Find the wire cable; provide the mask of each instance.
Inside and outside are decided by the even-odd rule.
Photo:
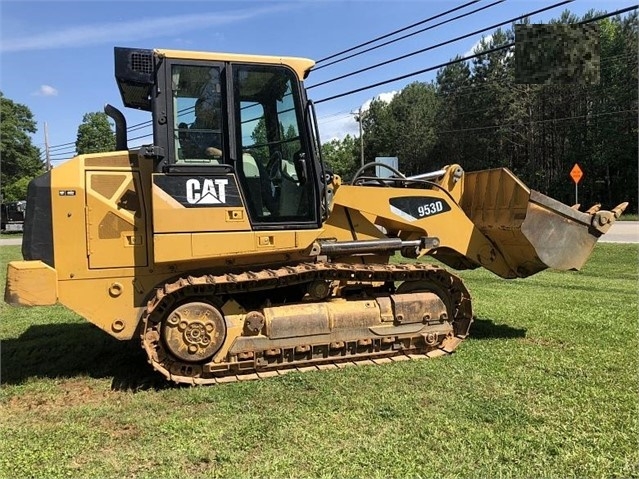
[[[444,46],[458,41],[511,23],[517,20],[531,16],[572,2],[575,0],[563,0],[563,1],[541,9],[521,15],[499,23],[472,32],[416,51],[397,57],[339,76],[316,84],[308,87],[310,89],[359,74],[394,62],[408,58],[412,56]]]
[[[484,130],[488,129],[501,128],[513,126],[526,126],[534,124],[562,121],[587,118],[595,118],[599,117],[625,113],[637,113],[639,110],[635,109],[630,109],[626,110],[619,110],[608,112],[599,113],[587,115],[583,115],[567,117],[547,119],[535,120],[524,123],[508,123],[493,125],[461,129],[453,130],[437,130],[437,133],[456,133],[463,132]]]
[[[420,70],[382,81],[355,89],[318,100],[313,103],[318,104],[370,89],[417,75],[430,71],[441,68],[484,55],[492,53],[513,46],[515,42],[490,49],[483,52],[453,60]]]
[[[471,59],[499,51],[514,46],[516,42],[509,42],[509,43],[499,46],[468,56],[454,59],[454,60],[406,74],[355,89],[318,100],[314,104],[318,104],[370,89],[427,72],[455,64],[467,61]],[[587,24],[627,12],[639,8],[639,3],[635,5],[606,14],[601,15],[578,23],[579,24]]]
[[[468,16],[496,5],[502,3],[507,0],[498,0],[490,4],[460,15],[454,17],[425,28],[416,31],[411,33],[383,43],[353,54],[339,59],[312,69],[314,71],[324,68],[343,61],[360,55],[410,37],[416,35],[461,18]]]
[[[511,42],[476,54],[460,58],[431,67],[389,79],[315,101],[318,104],[370,89],[451,65],[463,62],[504,49],[513,47],[515,42]],[[474,0],[463,5],[403,28],[322,59],[316,63],[324,61],[349,52],[406,30],[478,2],[480,0]],[[453,40],[415,52],[360,70],[314,85],[307,87],[309,89],[369,70],[437,47],[467,37],[463,36]],[[588,19],[577,24],[586,24],[601,20],[615,15],[619,15],[638,8],[638,3],[629,7]],[[542,12],[573,1],[575,0],[566,0],[553,5],[515,18],[497,25],[501,26],[506,23]],[[127,132],[141,129],[152,125],[152,120],[148,120],[127,127]],[[49,153],[75,146],[75,141],[73,141],[49,147]],[[494,26],[468,34],[470,36],[494,28]],[[134,140],[153,136],[148,134],[129,139]],[[57,151],[57,155],[66,153]],[[479,88],[471,86],[467,88]]]
[[[427,22],[433,20],[471,5],[479,2],[481,0],[474,0],[467,3],[444,12],[420,21],[387,34],[380,36],[368,41],[342,51],[320,59],[315,62],[317,64],[342,55],[358,49],[362,47],[404,31]]]

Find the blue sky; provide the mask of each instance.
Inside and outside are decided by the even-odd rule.
[[[413,0],[409,1],[373,0],[310,0],[289,2],[248,0],[222,1],[96,1],[0,0],[0,89],[6,98],[25,105],[33,112],[38,128],[32,142],[40,148],[44,148],[44,125],[46,121],[52,158],[59,160],[74,147],[54,148],[74,141],[84,113],[101,111],[106,102],[122,109],[130,126],[150,119],[149,113],[124,108],[114,80],[113,47],[161,48],[307,57],[318,60],[466,3],[462,0]],[[492,25],[559,2],[555,0],[506,0],[500,4],[464,18],[313,72],[306,82],[307,87]],[[308,95],[316,101],[442,63],[471,51],[482,35],[478,35],[359,74],[310,89]],[[322,141],[357,133],[358,126],[352,113],[378,95],[388,96],[413,81],[431,81],[435,75],[433,71],[316,105]],[[579,16],[591,9],[612,11],[633,5],[635,0],[577,0],[568,4],[531,17],[534,23],[546,22],[559,16],[565,8]],[[454,16],[488,5],[495,0],[482,0],[459,11],[402,33],[404,35]]]

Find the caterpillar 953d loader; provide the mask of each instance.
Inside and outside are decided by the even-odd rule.
[[[22,260],[9,263],[5,299],[13,305],[63,304],[119,340],[139,338],[151,365],[169,379],[180,383],[203,384],[276,375],[285,370],[331,367],[357,362],[382,362],[409,357],[432,357],[452,352],[467,335],[473,319],[471,298],[461,279],[443,267],[412,261],[401,264],[388,261],[398,252],[409,259],[429,255],[455,270],[483,267],[504,278],[524,278],[547,268],[578,269],[586,262],[597,240],[624,210],[626,203],[606,212],[596,206],[583,213],[528,188],[506,168],[465,173],[458,164],[409,178],[394,170],[389,178],[377,177],[365,166],[348,186],[323,166],[313,104],[308,100],[302,83],[315,63],[308,59],[180,51],[115,48],[116,79],[125,106],[152,112],[153,142],[135,151],[128,151],[124,116],[112,106],[104,107],[116,124],[117,152],[79,155],[32,181],[29,187]],[[200,103],[216,112],[208,127],[193,116]]]

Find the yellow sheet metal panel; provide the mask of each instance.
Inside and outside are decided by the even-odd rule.
[[[82,278],[92,275],[89,268],[90,247],[95,246],[92,268],[131,267],[146,265],[146,235],[143,211],[148,205],[143,204],[136,158],[127,152],[108,152],[83,155],[70,159],[51,171],[51,194],[54,254],[57,274],[60,279]],[[103,242],[101,236],[119,230],[119,237]],[[98,208],[91,212],[91,207]]]
[[[493,229],[518,228],[526,216],[530,191],[522,181],[505,168],[500,168],[466,173],[464,181],[465,185],[464,194],[460,201],[460,205],[469,218],[480,228]]]
[[[280,253],[301,253],[309,249],[322,230],[301,230],[295,231],[227,232],[158,234],[154,235],[154,259],[156,263],[188,261],[196,259],[233,259],[238,256],[256,255],[265,260],[267,256]],[[257,259],[251,262],[259,263]]]
[[[41,306],[52,305],[56,303],[58,298],[57,275],[55,270],[41,261],[38,260],[34,261],[13,261],[8,264],[7,275],[5,290],[5,301],[15,306]]]
[[[377,225],[383,227],[388,231],[401,232],[401,238],[427,236],[440,237],[442,244],[463,253],[467,251],[469,242],[468,238],[474,227],[463,212],[446,194],[439,190],[414,190],[406,188],[367,188],[355,186],[341,186],[337,192],[334,201],[336,205],[341,205],[353,211],[357,211]],[[405,214],[392,206],[391,199],[396,199],[406,198],[413,199],[424,196],[426,202],[437,201],[448,206],[448,211],[444,214],[433,215],[420,218]]]
[[[374,224],[383,227],[387,232],[397,234],[403,239],[414,239],[423,236],[439,238],[440,243],[439,248],[454,252],[456,257],[466,262],[470,259],[474,265],[481,265],[503,277],[515,277],[516,275],[504,258],[488,239],[466,215],[459,205],[444,192],[437,189],[430,190],[422,189],[418,190],[407,188],[370,188],[355,186],[341,186],[335,194],[334,203],[371,217]],[[434,252],[430,251],[435,257],[450,265]],[[460,268],[462,264],[455,264],[455,268]],[[405,203],[407,207],[400,207]]]
[[[323,238],[333,238],[339,241],[360,240],[366,240],[384,238],[384,234],[374,223],[377,215],[364,214],[358,210],[345,208],[340,205],[334,205],[333,210],[330,215],[325,224],[325,230],[323,234]]]
[[[57,166],[51,171],[51,200],[53,231],[54,259],[57,273],[60,279],[83,276],[88,272],[86,223],[85,176],[83,162],[85,157],[79,156]]]
[[[119,277],[59,281],[58,286],[59,301],[67,307],[116,338],[124,340],[132,338],[138,325],[139,319],[148,298],[149,286],[142,288],[140,283],[133,281],[131,277],[123,276]],[[158,281],[160,278],[141,278],[146,282]],[[141,290],[136,292],[136,287]]]
[[[243,63],[271,64],[278,64],[285,65],[294,70],[301,79],[305,78],[310,70],[316,64],[313,60],[305,58],[295,57],[237,54],[213,52],[183,51],[178,50],[156,49],[155,53],[160,56],[175,59],[198,60],[219,61],[223,61]]]
[[[127,171],[88,171],[86,175],[87,229],[89,268],[93,269],[121,267],[139,267],[147,265],[146,223],[140,185],[139,173]]]
[[[219,207],[201,208],[186,208],[159,188],[153,185],[153,224],[155,233],[188,233],[196,231],[208,232],[213,231],[249,231],[250,227],[246,210],[242,207],[223,208]]]
[[[152,199],[153,229],[154,233],[180,233],[203,232],[232,231],[250,231],[250,226],[247,213],[243,205],[236,179],[233,175],[197,175],[192,178],[186,175],[175,175],[169,176],[156,173],[152,187]]]
[[[154,256],[154,263],[160,263],[193,260],[191,245],[191,235],[187,233],[179,234],[153,234]]]
[[[467,173],[465,179],[465,190],[461,205],[465,212],[481,232],[493,242],[519,277],[527,277],[549,267],[562,270],[579,269],[590,255],[598,237],[591,233],[592,216],[577,210],[528,188],[522,181],[506,168],[500,168]]]
[[[255,236],[253,232],[238,232],[236,233],[201,233],[192,235],[192,255],[195,257],[214,257],[238,255],[256,252]]]

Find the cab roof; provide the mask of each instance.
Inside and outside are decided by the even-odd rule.
[[[296,57],[256,55],[227,53],[164,49],[154,49],[154,53],[159,56],[172,59],[204,60],[267,64],[279,64],[287,66],[294,70],[300,79],[305,79],[313,66],[315,65],[315,61],[306,58]]]

